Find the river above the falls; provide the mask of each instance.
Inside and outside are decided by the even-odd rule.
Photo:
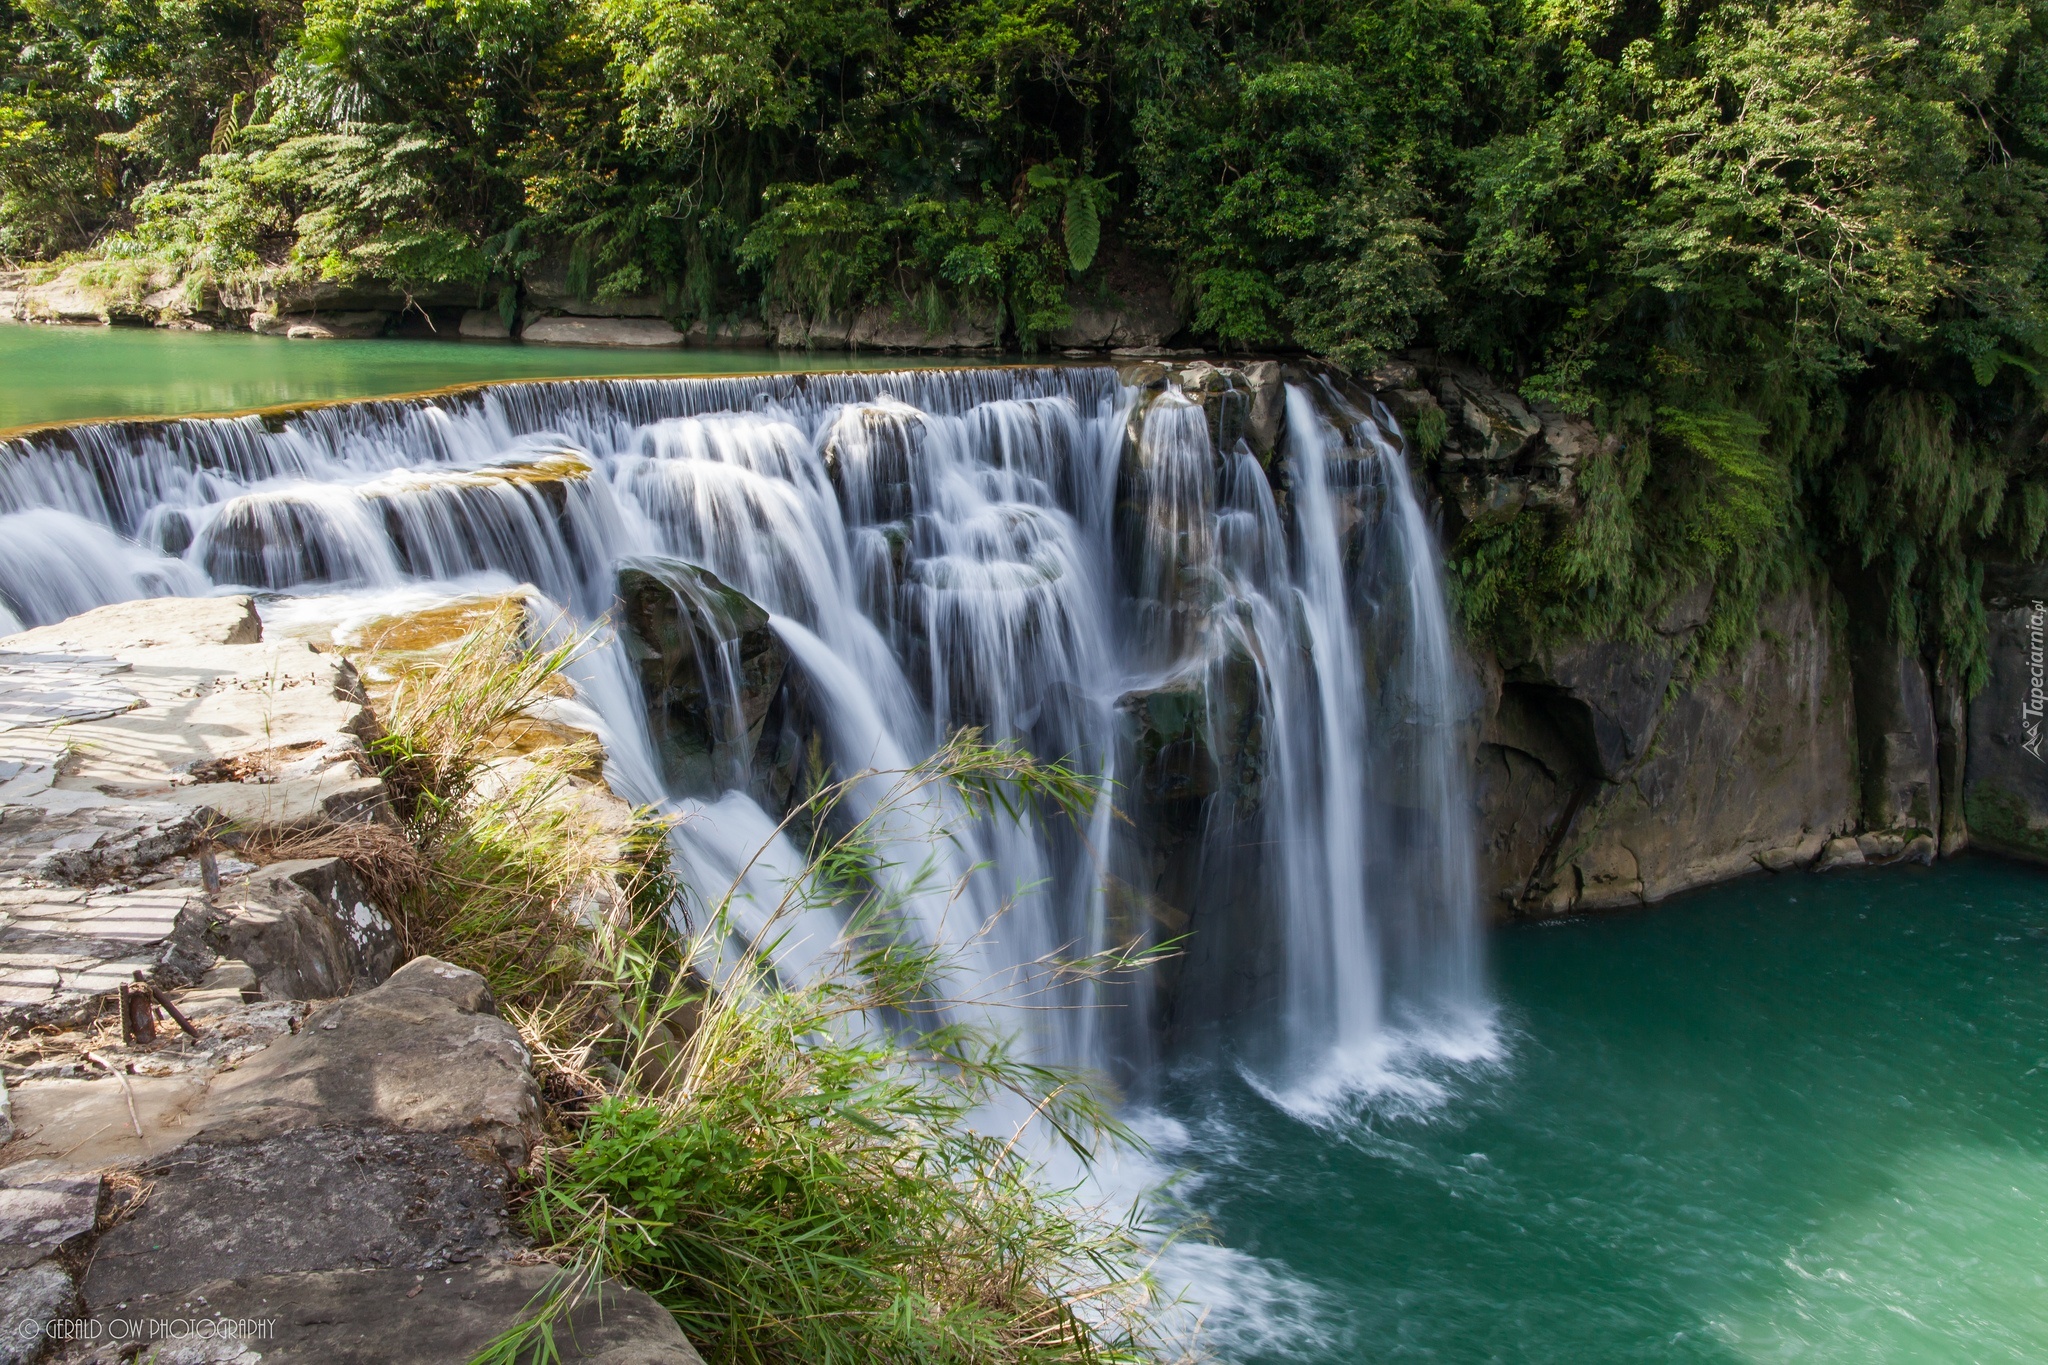
[[[176,332],[136,327],[0,325],[0,432],[33,424],[99,418],[175,416],[226,413],[270,406],[408,394],[457,385],[506,380],[611,376],[709,376],[798,371],[885,369],[973,365],[973,358],[806,352],[572,346],[407,337],[310,341],[241,333]]]
[[[1230,1361],[1620,1362],[1624,1361],[2039,1362],[2048,1335],[2048,887],[2038,871],[1981,857],[1924,869],[1753,878],[1632,914],[1496,931],[1490,950],[1504,1056],[1493,1065],[1423,1074],[1339,1124],[1317,1127],[1288,1118],[1222,1067],[1183,1068],[1166,1087],[1163,1156],[1190,1171],[1182,1195],[1230,1253],[1194,1249],[1226,1307],[1213,1318]]]

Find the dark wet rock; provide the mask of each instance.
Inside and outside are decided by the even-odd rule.
[[[2048,861],[2048,717],[2048,601],[2048,566],[2001,566],[1986,574],[1990,680],[1968,704],[1965,798],[1969,841],[1991,850],[2036,861]]]
[[[1222,793],[1240,808],[1256,808],[1262,801],[1263,731],[1256,670],[1249,659],[1234,655],[1206,674],[1184,677],[1155,688],[1125,693],[1115,704],[1134,768],[1133,795],[1139,803],[1161,808]]]
[[[510,339],[513,330],[498,308],[473,308],[464,312],[458,325],[458,335],[464,339],[497,340]]]
[[[1917,653],[1894,638],[1889,598],[1875,574],[1860,571],[1837,574],[1836,580],[1846,600],[1861,792],[1861,825],[1867,830],[1940,828],[1937,726],[1927,671]]]
[[[628,560],[619,573],[619,618],[625,643],[637,666],[652,736],[672,786],[689,791],[711,791],[746,773],[752,764],[767,715],[789,663],[788,651],[770,625],[768,612],[703,568],[675,560],[648,557]]]
[[[920,460],[928,431],[926,415],[901,404],[871,403],[844,409],[822,441],[821,455],[849,520],[858,527],[902,522],[915,512]]]

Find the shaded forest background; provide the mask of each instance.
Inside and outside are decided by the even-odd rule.
[[[2048,537],[2044,206],[2048,206],[2048,15],[2012,0],[1670,4],[1481,0],[0,0],[0,254],[17,265],[87,257],[168,274],[197,290],[279,275],[465,285],[511,309],[519,275],[547,249],[567,250],[574,284],[594,297],[660,294],[677,318],[838,312],[882,301],[936,326],[955,308],[997,309],[1013,344],[1028,354],[1083,300],[1140,271],[1170,282],[1195,343],[1236,351],[1304,350],[1356,367],[1417,345],[1465,357],[1546,403],[1623,435],[1580,469],[1577,515],[1479,521],[1461,529],[1452,564],[1468,626],[1499,641],[1643,633],[1677,594],[1713,585],[1708,652],[1744,637],[1762,595],[1817,567],[1873,582],[1896,635],[1921,647],[1946,684],[1972,690],[1984,675],[1984,564],[2039,556]]]

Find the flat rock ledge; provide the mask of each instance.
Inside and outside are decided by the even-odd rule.
[[[105,1365],[133,1359],[136,1342],[167,1348],[157,1359],[202,1362],[462,1362],[514,1324],[553,1286],[557,1268],[535,1256],[506,1204],[512,1176],[540,1135],[540,1098],[516,1030],[500,1018],[480,976],[430,957],[415,958],[379,985],[334,1002],[283,1010],[262,1002],[199,1008],[200,1045],[171,1045],[154,1075],[131,1051],[95,1052],[138,1073],[120,1078],[28,1078],[11,1090],[16,1137],[0,1150],[0,1361]],[[606,1283],[554,1331],[563,1360],[702,1365],[670,1315],[645,1294]],[[219,1045],[239,1033],[262,1035],[254,1051]]]
[[[101,1012],[113,993],[137,972],[165,987],[191,986],[222,955],[260,960],[267,988],[280,999],[332,996],[387,974],[395,947],[390,925],[338,868],[263,876],[233,851],[353,822],[390,819],[386,793],[366,757],[375,724],[352,666],[299,640],[266,641],[250,598],[226,597],[124,603],[0,639],[0,1030],[78,1026]],[[220,887],[207,887],[209,859]]]
[[[365,756],[376,722],[349,663],[297,640],[269,640],[248,597],[125,603],[0,640],[0,1243],[0,1363],[455,1362],[468,1360],[546,1296],[557,1273],[520,1234],[506,1194],[541,1132],[541,1103],[526,1050],[477,974],[426,956],[399,966],[395,927],[345,862],[331,857],[262,862],[265,852],[354,823],[391,820],[387,794]],[[554,1329],[561,1359],[625,1365],[702,1365],[671,1316],[646,1294],[606,1283]],[[138,979],[152,984],[190,1020],[196,1038],[162,1018],[154,1041],[120,1042],[118,992]]]

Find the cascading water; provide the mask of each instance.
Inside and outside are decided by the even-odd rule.
[[[291,597],[353,595],[360,610],[431,583],[451,594],[528,583],[581,623],[607,614],[629,569],[674,598],[705,672],[700,764],[665,764],[633,657],[618,637],[583,660],[576,681],[605,732],[614,788],[685,816],[673,837],[681,865],[701,895],[740,880],[739,929],[754,932],[802,860],[775,828],[779,795],[760,774],[777,726],[813,725],[821,755],[840,776],[915,763],[966,726],[1111,782],[1083,824],[974,818],[937,793],[891,808],[880,834],[899,869],[939,860],[929,883],[905,887],[916,932],[963,955],[983,980],[978,997],[1075,1006],[997,1014],[1045,1059],[1140,1077],[1158,1044],[1218,1035],[1260,1081],[1320,1103],[1384,1062],[1390,1036],[1446,1035],[1481,1003],[1460,693],[1435,549],[1390,423],[1314,377],[1287,388],[1285,438],[1266,463],[1217,414],[1244,397],[1125,387],[1111,370],[1077,368],[508,385],[441,399],[332,406],[273,423],[254,418],[81,426],[0,447],[0,626],[46,622],[108,600],[233,588]],[[1054,959],[1185,934],[1186,955],[1127,988],[1057,974]],[[765,715],[747,711],[735,614],[753,612],[759,657],[787,658],[786,680]],[[802,976],[828,948],[836,921],[815,909],[784,928],[778,969]],[[857,813],[882,799],[880,776],[851,795]]]

